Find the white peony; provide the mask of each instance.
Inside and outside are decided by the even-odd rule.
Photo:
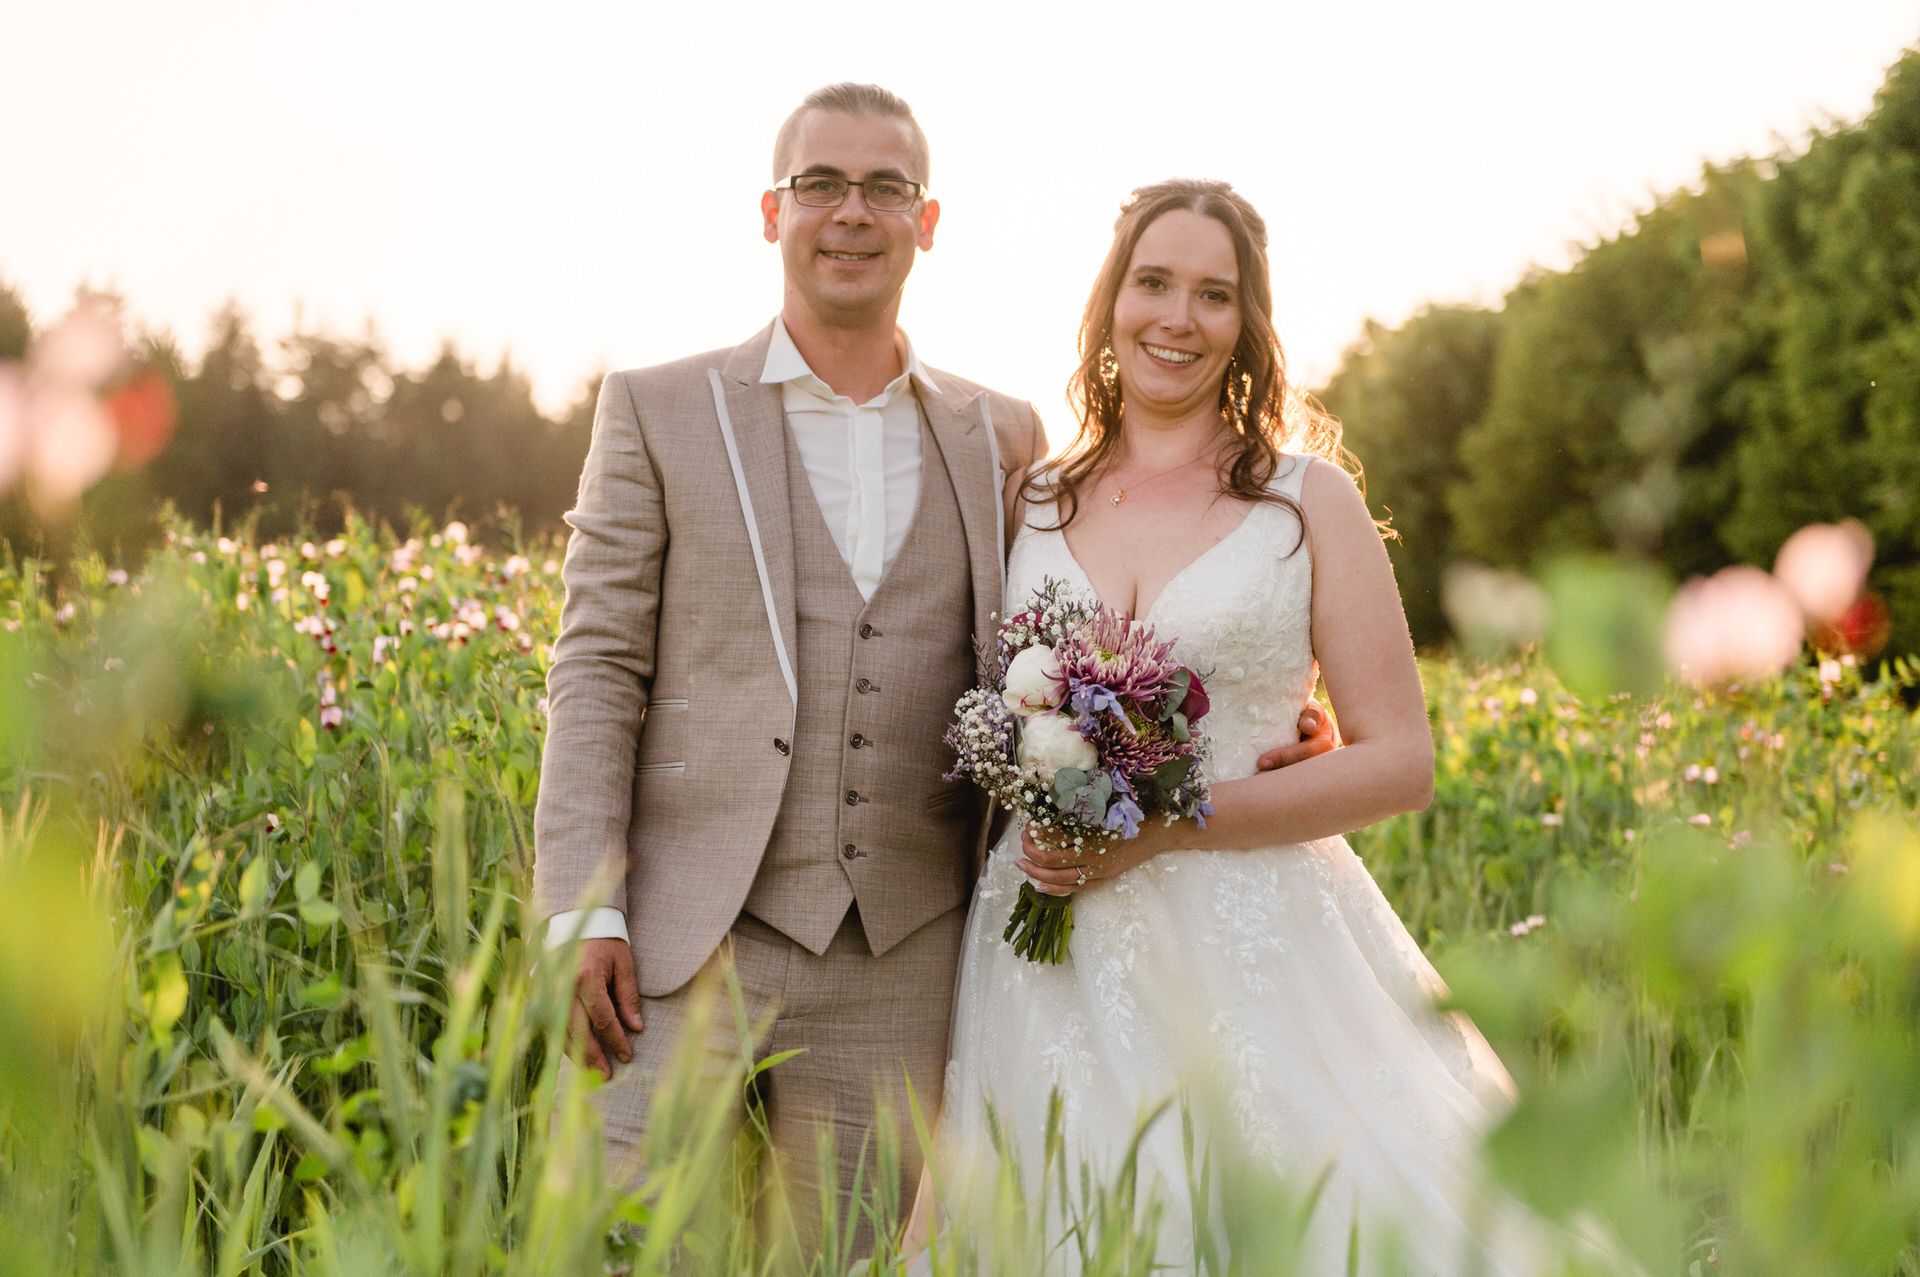
[[[1068,716],[1052,711],[1044,710],[1030,714],[1020,726],[1018,757],[1021,764],[1034,767],[1045,781],[1050,783],[1061,768],[1094,769],[1099,759],[1093,745],[1081,736]]]
[[[1007,709],[1016,715],[1023,716],[1058,707],[1067,688],[1059,659],[1051,647],[1035,644],[1017,653],[1009,664],[1006,675],[1006,685],[1002,698]]]

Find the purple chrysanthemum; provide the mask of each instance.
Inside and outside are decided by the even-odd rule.
[[[1144,704],[1165,693],[1169,679],[1178,666],[1172,657],[1173,641],[1157,642],[1150,626],[1132,621],[1110,608],[1102,607],[1073,631],[1057,649],[1063,672],[1069,679],[1100,686],[1118,698]]]

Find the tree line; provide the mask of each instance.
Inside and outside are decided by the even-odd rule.
[[[1561,554],[1610,551],[1657,563],[1677,580],[1739,561],[1768,564],[1787,536],[1805,523],[1858,517],[1874,532],[1879,556],[1871,582],[1893,613],[1892,651],[1920,652],[1920,50],[1893,66],[1865,120],[1817,133],[1803,150],[1707,168],[1697,184],[1664,197],[1619,234],[1587,247],[1568,270],[1533,272],[1493,308],[1433,306],[1394,329],[1371,323],[1320,395],[1366,468],[1369,503],[1399,534],[1391,550],[1416,642],[1430,648],[1451,639],[1440,590],[1448,566],[1466,560],[1530,570]],[[525,376],[505,361],[485,375],[450,345],[424,370],[400,369],[378,340],[296,332],[270,360],[243,314],[231,306],[215,317],[206,353],[191,363],[170,336],[148,337],[149,355],[173,385],[179,423],[169,447],[145,470],[116,475],[87,498],[96,541],[138,541],[163,500],[197,523],[252,517],[271,536],[302,522],[336,527],[349,507],[402,529],[417,512],[483,522],[509,511],[530,530],[553,528],[572,501],[590,435],[595,383],[561,416],[542,415]],[[18,357],[29,337],[20,298],[0,285],[0,358]],[[30,543],[31,529],[18,503],[0,509],[0,537]]]
[[[1920,50],[1894,64],[1864,121],[1819,132],[1803,150],[1707,168],[1696,186],[1669,194],[1617,236],[1589,246],[1568,270],[1534,272],[1493,308],[1432,306],[1393,330],[1371,323],[1320,396],[1346,426],[1346,441],[1365,466],[1369,504],[1400,533],[1390,548],[1417,643],[1438,646],[1450,637],[1440,598],[1446,568],[1462,559],[1529,570],[1563,553],[1609,552],[1657,563],[1676,580],[1742,561],[1768,566],[1786,537],[1806,523],[1858,517],[1874,532],[1878,559],[1870,582],[1894,617],[1890,652],[1920,652]]]

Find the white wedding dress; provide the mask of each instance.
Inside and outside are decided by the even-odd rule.
[[[1511,1095],[1509,1076],[1470,1021],[1432,1010],[1443,984],[1342,837],[1258,849],[1164,855],[1078,894],[1068,960],[1056,966],[1027,963],[1001,937],[1021,883],[1017,825],[993,849],[974,896],[962,954],[943,1121],[946,1213],[964,1220],[992,1169],[989,1111],[1016,1148],[1029,1201],[1038,1200],[1043,1136],[1052,1093],[1061,1095],[1068,1166],[1077,1187],[1081,1161],[1111,1176],[1145,1109],[1184,1095],[1207,1141],[1283,1178],[1299,1193],[1331,1166],[1302,1254],[1301,1273],[1345,1273],[1352,1228],[1359,1223],[1363,1271],[1376,1271],[1387,1235],[1396,1235],[1405,1272],[1421,1274],[1516,1273],[1533,1269],[1515,1254],[1537,1230],[1484,1190],[1475,1156],[1480,1136]],[[1313,568],[1293,512],[1266,502],[1168,584],[1144,617],[1206,681],[1212,781],[1250,776],[1261,752],[1291,740],[1317,677],[1310,630]],[[1150,1127],[1142,1148],[1140,1184],[1160,1193],[1164,1209],[1156,1260],[1180,1272],[1194,1269],[1188,1168],[1178,1105]],[[1093,593],[1046,506],[1031,510],[1011,552],[1006,596],[1010,610],[1051,576]],[[1273,487],[1298,501],[1307,458],[1295,456]],[[1077,1268],[1071,1243],[1054,1252],[1059,1272]],[[1220,1223],[1219,1169],[1207,1215]]]

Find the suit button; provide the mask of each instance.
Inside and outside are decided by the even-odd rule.
[[[775,738],[773,743],[775,748],[778,753],[784,756],[789,755],[791,751],[791,747],[788,741],[782,738]]]
[[[869,623],[863,623],[859,628],[859,636],[863,639],[870,639],[875,637],[880,633]]]
[[[863,735],[859,733],[855,733],[850,739],[850,746],[856,750],[865,746],[869,743]]]
[[[855,686],[856,690],[863,694],[868,693],[874,690],[874,686],[869,679],[862,677],[856,681]]]
[[[856,790],[848,790],[845,796],[845,801],[847,805],[854,806],[863,800]]]
[[[849,860],[856,858],[858,854],[856,846],[850,843],[843,845],[842,852],[843,857]]]

